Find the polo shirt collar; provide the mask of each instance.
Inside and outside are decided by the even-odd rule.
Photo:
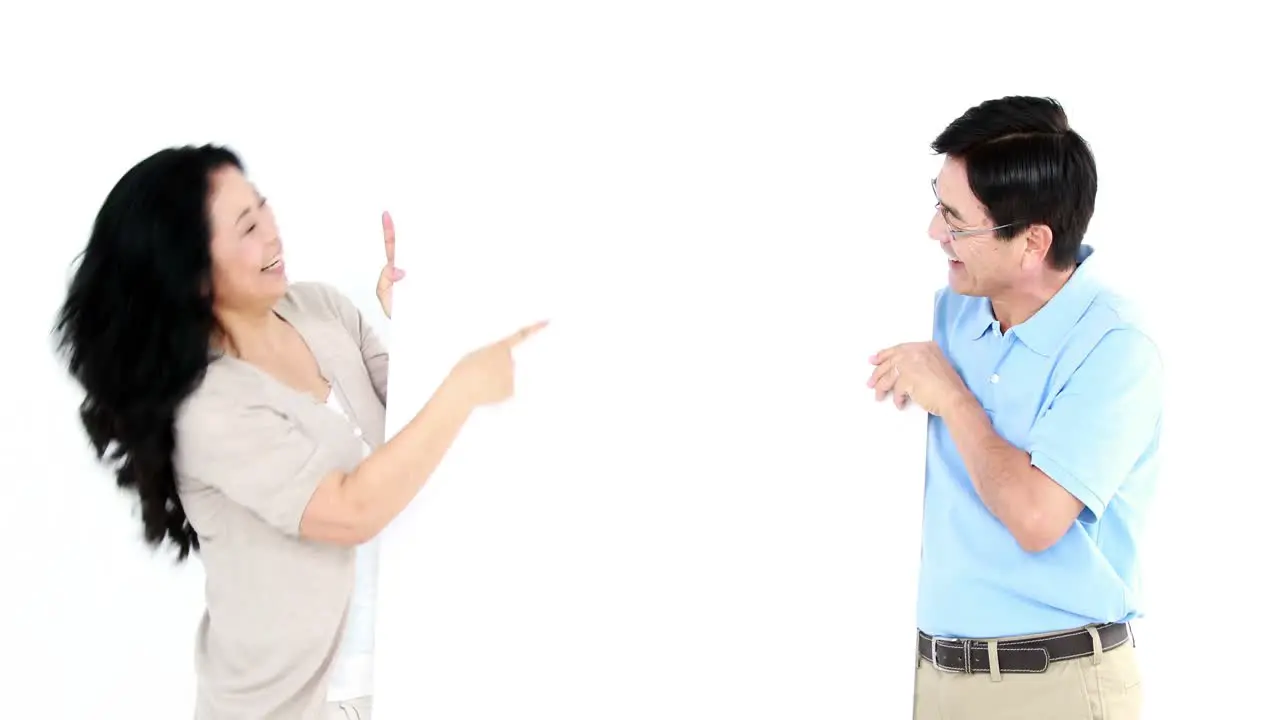
[[[1047,357],[1054,353],[1065,336],[1083,315],[1097,295],[1100,289],[1092,263],[1088,262],[1094,252],[1093,246],[1083,244],[1077,257],[1077,268],[1064,286],[1038,311],[1030,318],[1009,330],[1023,344],[1036,353]],[[977,306],[966,327],[966,334],[975,341],[990,330],[998,331],[999,325],[991,309],[990,300],[984,298]]]

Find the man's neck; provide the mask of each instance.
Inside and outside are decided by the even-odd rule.
[[[1065,285],[1075,271],[1075,267],[1065,271],[1054,271],[1047,274],[1031,286],[1013,289],[999,295],[990,297],[992,313],[1000,324],[1001,331],[1006,332],[1011,328],[1027,321],[1049,302]]]

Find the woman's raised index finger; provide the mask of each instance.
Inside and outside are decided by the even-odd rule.
[[[385,210],[382,215],[382,223],[386,256],[388,263],[394,263],[395,251],[395,228],[390,213]]]

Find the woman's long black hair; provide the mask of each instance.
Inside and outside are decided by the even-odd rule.
[[[178,498],[172,455],[175,447],[174,420],[179,407],[205,377],[215,323],[212,302],[209,205],[212,174],[226,166],[243,169],[240,159],[228,149],[209,145],[165,149],[145,159],[123,175],[107,196],[98,213],[53,330],[69,372],[85,391],[79,417],[100,461],[112,463],[119,487],[138,493],[145,540],[152,547],[161,547],[166,539],[175,545],[179,563],[200,549],[198,539]]]

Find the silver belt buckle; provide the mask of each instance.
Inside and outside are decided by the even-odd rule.
[[[938,662],[937,651],[937,647],[939,640],[953,642],[958,642],[957,638],[940,638],[936,636],[930,636],[930,652],[932,665],[935,669],[941,672],[957,672],[940,666]]]

